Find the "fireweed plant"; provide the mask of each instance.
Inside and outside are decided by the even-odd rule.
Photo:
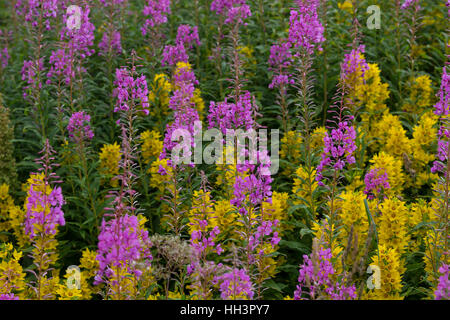
[[[0,299],[149,299],[298,299],[449,299],[448,219],[449,189],[448,21],[450,4],[447,0],[431,1],[282,0],[144,1],[106,0],[18,0],[0,2]],[[223,163],[195,161],[214,150],[223,150]],[[366,11],[371,4],[380,7],[380,28],[376,28],[377,13]],[[184,132],[192,138],[179,153],[184,137],[178,134]],[[208,137],[207,128],[221,133],[223,138]],[[239,140],[238,131],[259,133]],[[274,128],[280,131],[280,146],[275,146]]]

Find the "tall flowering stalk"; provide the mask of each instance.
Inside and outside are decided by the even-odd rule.
[[[421,24],[420,19],[421,19],[420,14],[422,9],[420,5],[419,0],[405,0],[400,8],[408,19],[407,22],[409,36],[408,43],[410,47],[409,48],[408,61],[409,59],[409,73],[410,79],[407,81],[412,82],[416,77],[416,63],[418,56],[419,49],[418,47],[419,45],[417,41],[418,32]]]
[[[245,283],[247,299],[253,297],[253,284],[255,282],[256,296],[261,299],[263,290],[262,283],[267,280],[266,271],[268,267],[265,262],[268,252],[273,252],[280,239],[275,229],[279,221],[270,219],[268,210],[263,210],[263,203],[271,203],[272,192],[271,187],[272,178],[269,171],[271,165],[267,151],[261,149],[254,154],[244,146],[238,146],[243,147],[242,154],[232,153],[233,159],[247,157],[257,160],[257,165],[246,160],[235,165],[233,191],[230,202],[236,209],[238,214],[240,227],[238,232],[240,244],[237,254],[238,258],[233,269],[223,275],[221,290],[223,299],[231,297],[237,298],[241,294],[231,293],[222,286],[231,286],[237,290],[240,280]],[[239,34],[240,27],[251,14],[250,8],[245,1],[213,1],[211,9],[224,17],[224,24],[230,27],[229,38],[230,42],[229,57],[231,64],[232,77],[228,80],[230,84],[230,93],[224,102],[211,102],[208,118],[210,128],[219,128],[223,133],[234,132],[239,129],[249,130],[254,133],[257,127],[256,118],[258,108],[253,97],[249,91],[242,89],[246,80],[243,76],[244,72],[239,50],[240,41]],[[263,142],[261,138],[255,135],[250,143]],[[229,282],[236,277],[235,283]],[[241,143],[238,138],[237,144]]]
[[[449,244],[450,236],[449,232],[450,224],[449,220],[450,198],[450,164],[449,160],[450,154],[450,120],[449,116],[450,112],[449,104],[450,84],[450,76],[447,72],[447,65],[443,69],[441,85],[438,95],[439,100],[435,105],[435,114],[439,116],[440,120],[438,134],[438,142],[437,159],[433,164],[431,171],[441,175],[437,185],[437,190],[434,190],[440,195],[440,199],[436,199],[438,205],[436,209],[437,222],[434,228],[435,238],[432,244],[435,258],[432,262],[435,272],[439,268],[443,270],[450,264],[450,253]],[[440,278],[448,276],[448,269],[446,272],[442,271],[445,274]],[[435,292],[436,298],[443,295]],[[438,288],[438,292],[443,289]]]
[[[322,247],[318,247],[317,241],[315,241],[313,247],[313,251],[310,256],[304,255],[303,258],[303,263],[300,267],[298,281],[299,283],[294,293],[294,300],[307,300],[306,295],[312,300],[320,299],[343,300],[355,299],[357,297],[356,293],[356,289],[354,285],[347,287],[344,282],[344,278],[336,282],[333,278],[337,276],[334,268],[331,262],[332,256],[330,248],[325,249]]]
[[[45,138],[47,134],[48,120],[46,113],[48,112],[47,108],[43,103],[41,97],[41,92],[43,87],[44,65],[44,54],[46,34],[51,28],[52,22],[57,17],[58,9],[58,0],[24,0],[16,3],[16,11],[17,15],[23,18],[25,22],[24,26],[28,37],[32,53],[30,57],[24,61],[22,69],[22,79],[25,83],[23,96],[30,102],[32,106],[34,121],[40,135]]]
[[[219,289],[221,293],[220,297],[224,300],[250,300],[254,298],[254,289],[250,278],[245,269],[234,268],[230,268],[229,270],[221,275],[215,277],[214,281],[219,284]]]
[[[108,197],[113,198],[110,208],[106,208],[105,216],[109,220],[103,219],[100,230],[97,259],[100,267],[95,279],[96,283],[107,283],[107,295],[113,299],[136,299],[140,294],[138,284],[143,274],[147,274],[152,258],[150,251],[150,242],[148,233],[140,221],[137,198],[140,194],[133,189],[137,178],[136,173],[137,169],[136,158],[137,150],[134,121],[140,112],[148,113],[148,90],[145,76],[138,76],[136,69],[137,55],[132,53],[131,69],[123,68],[116,70],[115,93],[117,101],[115,112],[121,112],[121,117],[118,123],[121,127],[122,135],[122,157],[120,163],[121,172],[116,178],[120,184],[119,189],[111,191]]]
[[[312,138],[311,134],[317,109],[313,100],[313,92],[314,80],[312,66],[315,52],[323,50],[321,45],[325,42],[324,33],[324,28],[319,18],[320,1],[300,1],[296,1],[296,7],[291,9],[290,13],[288,35],[287,39],[282,39],[276,44],[271,47],[271,54],[269,58],[270,67],[273,73],[272,83],[268,87],[278,89],[278,101],[281,111],[281,119],[284,137],[287,137],[292,127],[300,130],[304,141],[304,147],[303,152],[306,171],[309,181],[313,181],[313,163],[311,145]],[[293,114],[288,105],[289,96],[288,91],[292,86],[297,93],[297,102],[295,108],[295,116],[301,120],[297,123],[292,123],[291,119]],[[308,199],[313,199],[311,188],[304,188],[309,195]],[[309,204],[311,213],[315,211],[313,200]],[[309,218],[306,223],[309,224]]]
[[[149,45],[150,57],[154,58],[161,45],[162,40],[164,40],[164,34],[161,28],[163,24],[167,23],[168,20],[167,17],[171,12],[171,0],[147,0],[142,13],[145,17],[145,21],[143,26],[141,27],[141,31],[143,36],[147,36],[149,40]]]
[[[243,24],[245,19],[251,16],[250,6],[246,4],[246,0],[213,0],[211,3],[210,10],[215,12],[218,17],[218,32],[216,46],[214,50],[214,55],[219,79],[222,78],[222,45],[225,34],[225,26],[230,28],[229,38],[231,43],[232,49],[231,57],[233,62],[231,66],[234,79],[235,100],[236,102],[239,95],[240,84],[239,79],[242,74],[242,63],[239,57],[239,28],[241,24]],[[220,81],[220,97],[223,97],[223,86]]]
[[[356,163],[354,153],[356,149],[355,138],[356,140],[356,131],[352,124],[354,116],[349,114],[348,101],[346,98],[349,80],[354,74],[359,67],[359,63],[360,51],[359,50],[352,50],[351,54],[346,54],[344,61],[341,65],[341,72],[335,104],[328,112],[333,114],[332,118],[328,120],[332,126],[329,128],[332,132],[326,132],[323,139],[324,143],[324,148],[321,156],[321,160],[317,168],[317,172],[316,179],[319,185],[324,186],[330,191],[328,224],[330,235],[329,234],[330,248],[333,250],[332,242],[334,237],[332,234],[335,227],[336,217],[336,199],[338,191],[338,185],[341,178],[344,167]],[[324,182],[326,180],[330,183],[326,185]],[[363,77],[360,73],[357,77]]]
[[[163,52],[162,64],[170,66],[173,69],[172,80],[174,90],[169,102],[169,107],[173,112],[173,121],[167,124],[164,137],[163,149],[159,157],[160,161],[166,161],[170,168],[168,171],[160,165],[159,172],[162,175],[167,176],[168,184],[165,189],[170,193],[163,198],[169,205],[170,209],[170,213],[166,215],[168,223],[176,235],[180,235],[183,228],[183,218],[185,211],[179,207],[183,200],[181,195],[180,174],[185,171],[186,167],[181,162],[193,166],[190,160],[192,155],[190,150],[184,150],[183,159],[175,159],[171,152],[177,143],[171,139],[173,135],[178,129],[184,129],[191,133],[191,137],[196,136],[200,129],[196,124],[200,119],[198,111],[195,107],[194,98],[195,85],[199,84],[189,62],[188,50],[192,49],[194,44],[200,44],[198,33],[198,28],[185,25],[180,25],[177,32],[176,45],[166,45]],[[194,147],[194,141],[191,141],[190,147]],[[174,163],[172,159],[176,160]]]
[[[24,221],[25,234],[29,236],[33,247],[31,257],[36,268],[33,270],[29,270],[35,277],[33,288],[35,294],[35,298],[39,300],[51,298],[52,292],[50,271],[57,258],[56,251],[57,240],[55,238],[59,226],[65,226],[64,213],[61,208],[65,203],[62,193],[61,187],[51,185],[61,183],[58,176],[52,171],[59,165],[54,162],[54,156],[55,152],[50,145],[47,139],[41,152],[43,156],[35,161],[40,165],[39,173],[32,175],[32,181],[29,187],[26,203],[26,215]]]
[[[63,16],[63,26],[60,32],[60,41],[59,48],[51,53],[50,61],[51,66],[47,74],[47,84],[56,83],[58,98],[58,103],[57,107],[62,111],[62,96],[67,86],[68,92],[68,102],[71,112],[79,111],[83,96],[83,78],[82,74],[87,71],[83,66],[84,61],[96,51],[92,48],[94,40],[94,33],[95,27],[90,21],[89,15],[90,13],[90,8],[87,4],[86,6],[76,10],[80,10],[80,28],[69,26],[69,17],[79,12],[71,11],[66,12]],[[75,99],[75,89],[78,93],[78,99]]]
[[[213,201],[210,200],[210,193],[207,188],[207,182],[206,177],[202,171],[202,188],[194,202],[191,212],[192,218],[189,225],[191,232],[190,244],[192,249],[191,258],[191,262],[188,268],[188,273],[192,280],[192,288],[193,294],[199,298],[204,300],[212,298],[212,288],[214,284],[214,279],[217,272],[221,265],[217,265],[215,262],[207,258],[213,254],[220,255],[223,251],[221,245],[217,243],[217,239],[220,233],[220,229],[217,225],[213,227],[211,222],[215,219],[213,207]]]
[[[10,56],[8,45],[9,39],[8,39],[11,34],[11,33],[1,30],[0,31],[0,83],[2,83],[3,79],[3,73],[4,69],[8,66],[9,61],[11,57]]]
[[[91,116],[83,111],[82,111],[72,113],[67,126],[67,130],[69,134],[69,142],[72,149],[73,147],[75,163],[72,163],[76,168],[78,172],[78,179],[80,186],[80,198],[88,203],[90,211],[93,217],[94,224],[93,228],[89,228],[92,235],[92,239],[96,239],[98,235],[99,221],[97,203],[98,200],[96,196],[97,193],[91,179],[96,177],[93,173],[89,174],[90,147],[90,143],[94,137],[94,132],[91,126]]]
[[[122,54],[123,50],[122,45],[122,37],[120,27],[124,14],[123,15],[124,9],[127,4],[128,0],[100,0],[100,2],[103,7],[105,14],[106,25],[101,40],[98,45],[99,49],[98,54],[106,59],[105,75],[108,80],[108,85],[111,93],[109,102],[110,108],[108,111],[110,123],[110,138],[112,142],[114,139],[114,124],[113,111],[115,106],[113,93],[114,87],[114,68],[117,66],[115,62],[117,57]]]

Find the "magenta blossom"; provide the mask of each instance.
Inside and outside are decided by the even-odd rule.
[[[117,86],[114,91],[114,95],[118,100],[117,105],[114,110],[114,112],[118,112],[120,110],[127,111],[137,103],[142,106],[143,110],[142,110],[147,116],[149,113],[148,90],[146,78],[144,75],[140,76],[135,79],[130,72],[130,71],[125,68],[116,69],[116,79],[114,83]]]
[[[0,64],[2,68],[6,68],[8,64],[8,62],[10,58],[9,52],[7,47],[6,47],[0,50]]]
[[[243,298],[253,299],[254,293],[252,284],[250,278],[244,269],[233,268],[228,272],[222,275],[214,277],[215,282],[219,284],[221,294],[221,298],[225,300],[232,299],[245,299]]]
[[[368,197],[368,199],[373,199],[384,190],[390,188],[387,172],[381,173],[380,175],[381,168],[376,168],[369,171],[366,175],[364,180],[366,188],[365,188],[364,192]]]
[[[116,30],[111,31],[113,32],[105,31],[103,34],[102,39],[99,44],[99,55],[103,56],[107,56],[110,51],[114,54],[118,54],[118,55],[122,53],[121,36],[120,32]]]
[[[148,236],[148,231],[139,229],[139,222],[138,217],[127,215],[116,217],[108,221],[103,220],[99,236],[98,253],[96,258],[99,262],[99,270],[95,278],[95,283],[100,283],[105,281],[104,277],[110,278],[115,272],[115,267],[126,268],[129,273],[134,273],[138,278],[142,273],[134,267],[136,262],[143,262],[149,265],[152,259],[150,251],[150,242]]]
[[[81,142],[85,140],[92,140],[94,134],[90,126],[90,121],[91,117],[83,111],[73,113],[70,119],[68,124],[67,129],[69,133],[69,137],[73,139],[76,142]]]
[[[442,75],[441,86],[438,94],[439,100],[435,105],[435,114],[439,116],[444,119],[447,118],[447,120],[442,120],[439,128],[438,135],[438,143],[437,160],[433,164],[433,166],[431,170],[433,173],[440,172],[447,174],[446,171],[446,164],[445,164],[448,160],[448,151],[450,136],[450,130],[444,121],[448,121],[449,109],[450,80],[450,74],[447,74],[446,68],[444,66]]]
[[[38,233],[42,232],[48,235],[55,235],[57,226],[64,226],[65,224],[64,214],[62,210],[62,207],[65,203],[62,193],[61,188],[59,187],[54,188],[49,195],[43,192],[36,190],[42,188],[32,184],[28,193],[26,208],[26,214],[24,222],[25,232],[32,240]],[[49,185],[43,184],[47,187]]]
[[[356,299],[356,289],[354,285],[347,287],[342,283],[334,283],[333,278],[335,274],[335,271],[331,261],[332,256],[331,249],[320,248],[318,255],[318,260],[316,264],[306,255],[303,256],[304,262],[300,267],[297,288],[294,293],[294,300],[305,300],[304,294],[308,294],[311,299],[323,298],[317,295],[325,295],[329,297],[329,299],[336,300]],[[305,287],[310,290],[305,291]]]
[[[439,282],[436,289],[434,293],[436,301],[437,300],[450,300],[450,266],[444,263],[438,270],[440,274],[441,274],[439,278]]]
[[[38,27],[40,21],[42,21],[48,31],[51,29],[51,22],[56,20],[58,12],[58,0],[21,0],[17,2],[15,7],[17,15],[24,16],[26,22],[30,22],[33,28]]]
[[[171,3],[170,0],[156,0],[158,1],[151,0],[147,0],[147,5],[143,8],[143,13],[147,18],[145,21],[144,25],[141,29],[143,35],[146,35],[150,29],[167,22],[167,15],[171,13],[171,9],[170,7]]]
[[[321,161],[317,168],[317,173],[316,180],[323,186],[322,179],[323,181],[323,174],[322,174],[326,167],[332,168],[337,171],[341,171],[346,164],[351,164],[355,163],[355,158],[353,154],[356,149],[355,140],[356,136],[356,132],[353,126],[349,125],[349,121],[338,122],[338,128],[333,128],[330,135],[327,131],[324,138],[324,148]],[[349,116],[349,120],[353,120],[353,116]]]

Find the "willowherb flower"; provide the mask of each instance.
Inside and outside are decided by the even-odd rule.
[[[41,20],[44,23],[47,30],[51,30],[51,21],[56,21],[57,16],[58,12],[58,0],[23,0],[21,1],[17,1],[15,7],[17,15],[24,16],[26,22],[30,22],[32,27],[36,28]]]
[[[106,7],[111,6],[115,6],[120,5],[126,2],[128,0],[100,0],[100,3],[104,5]]]
[[[363,81],[365,77],[365,73],[370,69],[363,55],[365,49],[365,45],[361,45],[356,49],[352,49],[351,53],[345,54],[343,63],[341,65],[341,79],[345,81],[348,80],[351,75],[358,77]]]
[[[440,274],[441,274],[439,278],[439,282],[436,289],[434,293],[436,301],[437,300],[450,300],[450,266],[444,263],[443,263],[439,270],[438,270]]]
[[[448,126],[449,116],[449,104],[450,82],[450,76],[447,72],[444,66],[442,77],[440,89],[438,94],[439,100],[435,105],[435,109],[434,113],[442,118],[438,133],[438,143],[437,160],[433,163],[433,167],[430,170],[434,173],[439,172],[446,172],[445,164],[448,160],[448,150],[450,138],[450,130]]]
[[[180,62],[188,63],[189,58],[188,55],[187,50],[192,49],[194,44],[200,45],[200,42],[198,34],[198,26],[191,27],[188,25],[180,25],[177,30],[176,45],[166,45],[163,51],[162,66],[168,65],[173,66]]]
[[[40,60],[35,61],[29,60],[25,60],[21,72],[23,82],[26,81],[27,85],[24,89],[24,97],[28,96],[27,92],[29,89],[40,90],[42,89],[42,84],[39,80],[38,74],[44,70],[43,58],[38,59]]]
[[[170,0],[156,0],[158,1],[151,0],[147,0],[147,5],[143,8],[143,13],[147,18],[144,23],[144,25],[141,29],[143,35],[146,35],[150,29],[167,22],[167,14],[171,14],[171,10],[170,6],[171,4]]]
[[[188,63],[184,62],[178,62],[173,77],[175,90],[170,98],[169,106],[174,112],[174,118],[173,122],[167,125],[164,139],[163,150],[160,155],[160,160],[164,159],[177,143],[171,139],[175,130],[180,129],[188,130],[194,137],[200,129],[195,126],[195,124],[200,118],[194,103],[192,101],[195,89],[194,84],[198,83],[194,73]],[[191,150],[185,150],[184,156],[188,158],[191,154]],[[192,139],[191,145],[193,148],[194,142]]]
[[[38,188],[32,185],[28,193],[26,208],[26,216],[24,221],[25,233],[32,239],[39,233],[47,235],[56,235],[56,229],[59,225],[64,226],[65,224],[64,214],[61,208],[65,203],[60,186],[55,188],[47,195],[46,192],[37,190]]]
[[[144,75],[140,76],[135,79],[130,71],[125,68],[116,69],[116,79],[114,82],[115,87],[114,94],[118,100],[117,105],[114,110],[114,112],[118,112],[120,110],[124,111],[128,111],[133,105],[137,100],[144,110],[142,110],[147,116],[149,113],[148,90],[146,78]]]
[[[329,248],[325,249],[321,247],[316,255],[312,254],[313,259],[306,255],[303,256],[304,262],[300,267],[297,288],[294,293],[294,300],[302,300],[307,298],[302,297],[304,293],[308,294],[311,299],[323,298],[326,297],[333,300],[345,300],[350,298],[356,298],[356,289],[354,285],[347,287],[342,283],[334,283],[333,278],[336,272],[331,262],[332,254]],[[305,291],[305,287],[310,290]]]
[[[374,168],[367,173],[364,179],[365,185],[366,186],[364,192],[368,197],[370,199],[374,199],[382,190],[390,188],[388,180],[388,176],[386,171],[380,174],[381,168]]]
[[[290,15],[289,40],[293,47],[297,48],[302,47],[310,54],[312,54],[314,49],[322,50],[321,43],[325,41],[324,35],[324,28],[318,17],[315,1],[308,2],[309,5],[300,6],[300,10],[291,10]]]
[[[51,147],[47,138],[43,149],[40,153],[44,155],[35,161],[41,165],[40,174],[36,175],[29,188],[26,203],[26,215],[24,221],[25,233],[29,236],[31,240],[38,235],[43,238],[51,238],[56,234],[56,230],[59,225],[65,225],[64,212],[63,214],[62,207],[65,203],[60,186],[51,188],[51,184],[60,183],[59,178],[52,170],[54,166],[59,166],[59,164],[53,163],[55,151]]]
[[[244,269],[234,268],[227,272],[222,275],[215,277],[215,282],[219,284],[219,289],[221,293],[221,298],[225,300],[232,299],[232,300],[243,299],[253,299],[254,293],[253,286],[249,277]]]
[[[50,68],[47,74],[47,79],[48,77],[47,83],[50,84],[52,78],[56,77],[57,78],[63,79],[66,85],[70,84],[71,80],[75,78],[75,72],[72,67],[71,58],[65,49],[59,49],[52,52],[49,60]]]
[[[355,158],[353,154],[356,149],[355,140],[356,136],[356,132],[353,126],[347,121],[338,122],[338,127],[331,130],[331,134],[327,132],[324,138],[324,149],[321,157],[321,161],[317,168],[316,180],[322,185],[323,175],[322,173],[326,167],[332,168],[337,171],[342,170],[346,164],[351,164],[355,163]],[[353,120],[353,116],[348,116],[349,121]]]
[[[234,6],[229,9],[228,12],[227,17],[224,22],[226,24],[234,23],[235,24],[243,24],[245,19],[251,16],[252,14],[250,8],[250,6],[246,4],[243,4],[239,6]]]
[[[288,41],[284,41],[279,44],[276,44],[271,47],[269,61],[270,66],[269,70],[274,72],[274,76],[270,85],[269,84],[269,88],[280,87],[283,85],[293,84],[296,82],[292,79],[290,79],[290,74],[288,74],[287,70],[291,65],[293,56],[291,50],[292,44]]]
[[[99,236],[97,260],[99,261],[99,269],[95,279],[95,283],[100,283],[105,281],[104,277],[109,278],[115,273],[115,268],[123,269],[139,278],[141,272],[136,268],[134,268],[134,263],[142,260],[149,264],[152,258],[149,248],[150,244],[147,231],[139,229],[139,219],[135,216],[126,214],[124,215],[115,217],[108,221],[103,220]]]
[[[183,45],[175,45],[177,46],[170,45],[166,45],[163,50],[163,53],[162,66],[166,66],[167,65],[171,66],[175,65],[179,62],[188,62],[188,58],[189,58]]]
[[[196,26],[192,27],[188,25],[180,25],[178,28],[176,40],[177,45],[181,43],[184,47],[188,49],[192,49],[194,44],[200,45],[200,42],[198,32],[198,27]]]
[[[228,102],[226,98],[224,102],[218,103],[211,101],[209,109],[208,122],[209,120],[209,128],[217,127],[225,134],[227,129],[232,129],[245,128],[248,130],[252,128],[254,124],[253,115],[253,111],[255,107],[252,97],[249,91],[246,91],[239,96],[239,100],[235,103]]]
[[[234,186],[233,199],[230,200],[231,204],[236,206],[240,208],[240,212],[247,215],[246,202],[248,196],[248,201],[254,206],[260,205],[265,199],[270,198],[272,194],[271,187],[272,178],[268,175],[251,174],[251,175],[245,177],[237,176]]]
[[[91,117],[83,111],[73,113],[70,119],[68,124],[67,129],[69,133],[69,137],[73,139],[77,143],[81,142],[85,140],[92,140],[94,134],[90,126]]]
[[[216,14],[220,14],[227,13],[227,11],[231,8],[236,5],[241,5],[245,4],[246,0],[213,0],[211,3],[210,10],[216,12]]]
[[[8,64],[10,57],[9,52],[7,47],[4,47],[4,48],[0,50],[0,64],[2,68],[6,68]]]
[[[19,300],[19,297],[17,296],[13,293],[8,293],[10,294],[1,294],[0,296],[0,300]]]
[[[404,10],[405,10],[412,6],[413,4],[418,3],[419,0],[405,0],[401,6],[401,9]]]
[[[68,43],[68,49],[72,56],[77,55],[80,59],[84,59],[94,54],[95,50],[89,47],[93,47],[95,35],[94,34],[95,26],[91,23],[89,18],[90,10],[89,5],[84,8],[80,8],[81,13],[80,18],[80,28],[75,28],[71,29],[66,26],[67,19],[75,12],[69,12],[63,15],[63,21],[65,27],[62,28],[60,36],[61,40],[66,40]]]
[[[118,55],[122,53],[121,36],[120,32],[116,30],[112,30],[114,31],[105,31],[103,34],[102,39],[99,44],[99,55],[103,56],[107,56],[110,51],[114,54],[118,54]]]

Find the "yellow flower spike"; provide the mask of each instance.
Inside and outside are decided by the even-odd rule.
[[[158,158],[163,149],[163,143],[161,134],[155,130],[150,131],[148,130],[141,134],[140,138],[141,144],[142,158],[147,165],[153,159]]]
[[[115,142],[112,144],[106,144],[102,147],[99,155],[100,161],[100,170],[105,174],[111,177],[116,176],[119,172],[119,164],[122,154],[120,150],[121,146]],[[111,180],[110,183],[112,187],[116,187],[118,184],[117,180]]]

